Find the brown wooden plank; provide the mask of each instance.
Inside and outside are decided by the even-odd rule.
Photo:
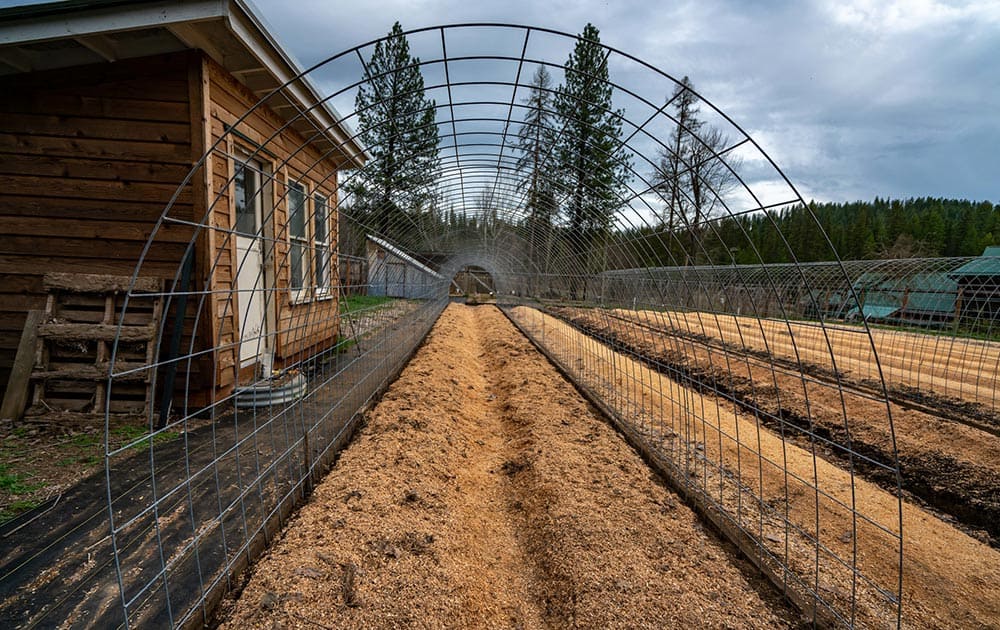
[[[26,313],[24,313],[22,317],[22,323],[13,329],[0,330],[0,348],[4,348],[12,350],[16,349],[18,345],[23,327],[23,323]],[[12,356],[9,361],[13,361]]]
[[[38,337],[56,341],[85,340],[113,341],[117,339],[121,342],[130,342],[149,341],[156,337],[158,330],[152,326],[128,326],[120,328],[116,325],[70,324],[59,323],[43,323],[38,326]]]
[[[102,220],[126,223],[132,222],[153,223],[162,215],[165,208],[165,201],[127,201],[108,199],[75,199],[32,197],[17,195],[6,195],[0,190],[0,216],[68,218],[85,220]],[[188,219],[192,216],[192,206],[188,204],[177,204],[171,208],[170,216]]]
[[[197,62],[188,65],[188,99],[191,104],[191,162],[196,163],[204,157],[202,168],[194,175],[195,213],[199,222],[211,222],[209,203],[210,178],[217,160],[215,153],[206,154],[211,146],[208,124],[209,94],[209,84],[206,54],[198,55]],[[182,328],[182,349],[214,348],[216,344],[209,313],[214,297],[210,296],[199,307],[189,304]],[[214,248],[216,235],[215,230],[201,230],[198,235],[198,241],[194,261],[194,277],[210,273],[208,261],[209,253]],[[203,361],[213,361],[211,357],[203,357],[186,366],[197,372],[197,377],[189,371],[184,378],[179,378],[175,384],[175,391],[184,388],[185,379],[197,378],[187,383],[193,389],[212,389],[209,383],[201,384],[202,379],[212,381],[211,376],[204,376],[201,370]],[[199,316],[196,323],[192,318],[195,314]],[[183,397],[188,398],[191,392],[185,392]],[[206,282],[211,283],[215,280],[210,277]],[[189,404],[187,399],[180,404]]]
[[[6,217],[0,224],[0,234],[43,237],[55,237],[70,234],[77,238],[90,238],[94,239],[109,238],[120,240],[140,241],[145,242],[149,239],[154,223],[127,223],[111,221],[79,220],[60,218],[19,218]],[[186,225],[167,222],[156,233],[156,242],[175,243],[188,243],[194,236],[194,227]]]
[[[94,324],[103,322],[103,313],[95,311],[69,310],[64,308],[59,311],[60,319],[64,319],[71,323],[90,323]],[[136,312],[130,303],[129,310],[125,315],[123,323],[127,326],[140,326],[149,324],[152,316],[150,312]],[[120,307],[115,310],[115,324],[120,321],[121,308]]]
[[[109,376],[110,362],[101,362],[94,364],[80,365],[73,367],[61,367],[57,369],[35,370],[30,375],[31,380],[83,380],[94,381],[107,380]],[[116,363],[115,370],[118,375],[114,377],[114,382],[145,382],[149,375],[150,370],[142,370],[144,363]]]
[[[43,285],[48,289],[55,289],[91,293],[111,293],[122,292],[130,290],[137,293],[150,293],[162,291],[162,279],[146,277],[138,277],[133,281],[132,276],[123,276],[88,274],[47,273],[43,278]]]
[[[181,78],[175,78],[171,75],[167,77],[154,77],[150,76],[111,83],[83,86],[72,92],[85,96],[104,96],[110,94],[122,98],[137,98],[175,102],[186,102],[186,94],[184,90],[186,82]]]
[[[123,98],[110,93],[106,95],[87,95],[39,90],[29,90],[16,92],[8,96],[0,107],[5,112],[26,114],[44,112],[51,115],[96,117],[129,120],[183,122],[188,120],[188,105],[185,101],[152,100],[145,98]]]
[[[14,255],[26,258],[74,258],[84,260],[114,260],[127,263],[113,268],[119,273],[126,273],[133,270],[145,246],[145,241],[133,241],[104,238],[100,239],[89,239],[19,236],[6,236],[0,240],[0,265],[7,256]],[[172,277],[186,247],[185,243],[158,242],[148,251],[146,261],[174,261],[175,269],[168,274]],[[84,266],[76,268],[77,272],[81,268],[89,271],[105,271],[87,266],[89,262]],[[155,272],[143,267],[144,275],[153,275]],[[8,271],[14,271],[15,267],[5,267]],[[66,268],[54,271],[74,271]]]
[[[188,145],[190,141],[190,126],[185,122],[159,122],[131,121],[103,118],[76,116],[57,116],[42,114],[26,114],[4,113],[0,118],[0,133],[16,135],[46,136],[171,143]]]
[[[116,181],[0,175],[0,189],[15,190],[22,195],[45,197],[99,199],[111,199],[146,202],[159,199],[164,205],[177,190],[177,184],[151,183],[134,183],[122,181]],[[178,202],[189,205],[192,200],[190,187],[185,187],[178,196]]]
[[[33,309],[44,310],[45,300],[45,296],[41,294],[7,293],[0,293],[0,312],[14,312],[23,313]],[[8,288],[4,287],[5,291]]]
[[[22,274],[0,273],[0,293],[9,294],[26,294],[24,293],[38,294],[44,291],[40,274],[32,274],[28,275]]]
[[[90,158],[161,162],[190,165],[189,156],[189,145],[176,143],[150,142],[119,139],[112,142],[103,139],[83,138],[70,138],[55,136],[31,136],[20,134],[0,133],[0,150],[6,153],[47,155],[69,157],[86,157]]]
[[[49,254],[27,255],[0,252],[0,268],[12,273],[35,273],[42,269],[55,271],[76,272],[83,268],[93,272],[117,274],[130,273],[135,270],[135,259],[127,258],[116,260],[105,257],[87,257],[75,255],[53,256]],[[142,269],[143,274],[164,277],[173,277],[177,272],[180,255],[176,259],[156,260],[147,260]],[[0,239],[1,244],[6,239]],[[98,246],[92,243],[92,247]]]
[[[9,419],[19,419],[24,412],[28,399],[28,381],[33,365],[36,351],[37,329],[44,315],[41,310],[30,310],[27,315],[7,384],[3,401],[0,405],[0,418]]]
[[[187,164],[167,164],[155,162],[140,162],[129,160],[97,160],[90,158],[79,158],[0,153],[0,175],[20,175],[67,178],[72,179],[119,180],[134,182],[165,183],[178,186],[191,169]]]

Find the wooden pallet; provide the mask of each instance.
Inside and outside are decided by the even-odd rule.
[[[48,293],[45,309],[36,327],[32,368],[27,379],[30,392],[30,406],[23,415],[27,417],[62,412],[90,414],[148,414],[153,400],[153,369],[147,367],[155,363],[156,339],[162,313],[162,281],[140,277],[133,288],[122,323],[122,310],[131,279],[126,277],[83,274],[50,273],[42,280]],[[112,369],[111,356],[116,338],[118,345],[113,367],[116,374],[109,397],[108,376]]]

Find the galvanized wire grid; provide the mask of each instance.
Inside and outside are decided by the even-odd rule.
[[[606,45],[599,47],[610,68],[609,88],[623,130],[608,157],[625,166],[610,229],[599,238],[571,230],[562,211],[549,223],[530,216],[518,138],[535,69],[548,67],[556,89],[577,36],[534,27],[481,24],[434,27],[408,32],[411,54],[419,58],[428,96],[436,101],[440,169],[420,213],[398,213],[381,230],[366,222],[343,191],[372,177],[370,167],[339,173],[337,181],[312,181],[328,203],[304,202],[307,224],[324,211],[338,216],[342,255],[324,293],[300,294],[288,288],[292,274],[319,273],[324,245],[289,238],[290,175],[277,133],[248,147],[236,134],[251,112],[226,130],[184,183],[209,180],[213,202],[205,216],[192,218],[168,206],[146,252],[187,233],[185,257],[167,284],[157,363],[113,372],[109,388],[123,387],[134,372],[155,372],[160,400],[149,416],[150,435],[107,453],[107,487],[118,592],[103,614],[127,626],[178,626],[207,619],[220,594],[273,536],[349,436],[354,415],[400,368],[447,303],[451,278],[470,266],[488,272],[503,310],[611,413],[692,501],[817,624],[897,626],[902,611],[902,486],[889,401],[915,393],[957,399],[996,410],[996,352],[988,298],[948,276],[967,261],[904,261],[736,266],[733,252],[754,242],[739,218],[805,202],[752,137],[709,102],[690,90],[703,125],[684,129],[702,150],[696,162],[680,154],[680,176],[700,183],[701,216],[666,212],[673,193],[693,203],[690,189],[668,193],[654,182],[661,155],[670,156],[678,78]],[[362,251],[371,234],[441,272],[415,294],[344,312],[342,305],[374,287],[360,270],[374,262]],[[354,94],[369,82],[373,41],[327,58],[284,87],[309,79],[355,128]],[[268,199],[260,222],[247,231],[217,219],[216,208],[237,194]],[[256,336],[227,322],[255,299],[265,309],[296,303],[295,316],[281,319]],[[218,280],[223,272],[239,275],[250,255],[232,260],[233,241],[251,238],[279,272],[241,278],[237,289]],[[241,389],[265,382],[306,392],[247,407]],[[278,376],[241,366],[240,353],[252,357],[279,346],[294,349],[274,358]],[[808,254],[837,260],[821,227],[812,219]],[[856,447],[857,424],[884,437],[882,449]],[[772,220],[770,239],[783,244],[793,262],[806,244],[789,241]],[[294,340],[337,327],[337,340],[310,347]],[[238,164],[254,167],[257,187],[248,194]],[[854,492],[860,477],[878,481],[875,497]],[[196,247],[204,237],[217,244],[213,255],[199,259]],[[554,201],[565,210],[569,193],[557,188]],[[149,257],[138,262],[136,276],[148,275]],[[133,293],[126,313],[150,294]],[[980,299],[981,309],[962,308],[961,300]],[[550,128],[555,137],[567,133],[564,120]],[[116,356],[127,354],[127,339],[117,340]],[[158,437],[183,434],[182,447]],[[141,443],[145,457],[130,456]]]

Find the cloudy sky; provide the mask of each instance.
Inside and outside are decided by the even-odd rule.
[[[385,34],[397,18],[406,29],[450,23],[488,21],[536,25],[578,34],[589,20],[600,28],[603,43],[631,54],[675,76],[689,75],[697,89],[755,138],[805,196],[823,200],[849,200],[882,197],[939,196],[1000,201],[1000,1],[940,2],[933,0],[824,0],[802,1],[689,0],[628,2],[589,0],[511,0],[483,2],[464,0],[403,0],[356,2],[337,0],[256,0],[256,5],[282,41],[304,64]]]
[[[837,201],[883,197],[941,196],[1000,202],[1000,0],[953,1],[921,0],[650,0],[641,1],[546,0],[253,0],[281,43],[306,66],[386,33],[397,18],[406,29],[465,22],[513,22],[578,34],[589,20],[600,28],[603,43],[636,57],[677,78],[688,74],[699,92],[749,133],[781,168],[805,198]],[[651,72],[628,64],[611,64],[612,79],[625,85],[650,88],[649,98],[662,102],[670,87],[648,82]],[[330,91],[357,76],[357,68],[331,66],[313,78]],[[568,52],[535,37],[530,53],[561,65]],[[492,46],[517,56],[523,34],[508,40],[471,42],[476,52],[488,52]],[[425,61],[441,43],[435,32],[411,41],[418,54],[426,46]],[[334,100],[341,110],[352,111],[353,96],[345,93]],[[0,0],[0,7],[26,3],[13,0]]]

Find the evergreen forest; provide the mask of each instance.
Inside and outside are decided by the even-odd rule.
[[[877,199],[842,203],[811,202],[807,208],[800,205],[738,217],[720,217],[702,228],[694,264],[746,264],[833,261],[833,250],[844,260],[887,259],[899,258],[977,256],[987,247],[1000,244],[1000,206],[991,202],[936,198],[914,198],[902,200]],[[661,227],[630,230],[625,240],[633,243],[632,247],[643,251],[648,265],[684,264],[682,251],[689,248],[685,230],[670,232]],[[830,239],[827,244],[822,232]]]

